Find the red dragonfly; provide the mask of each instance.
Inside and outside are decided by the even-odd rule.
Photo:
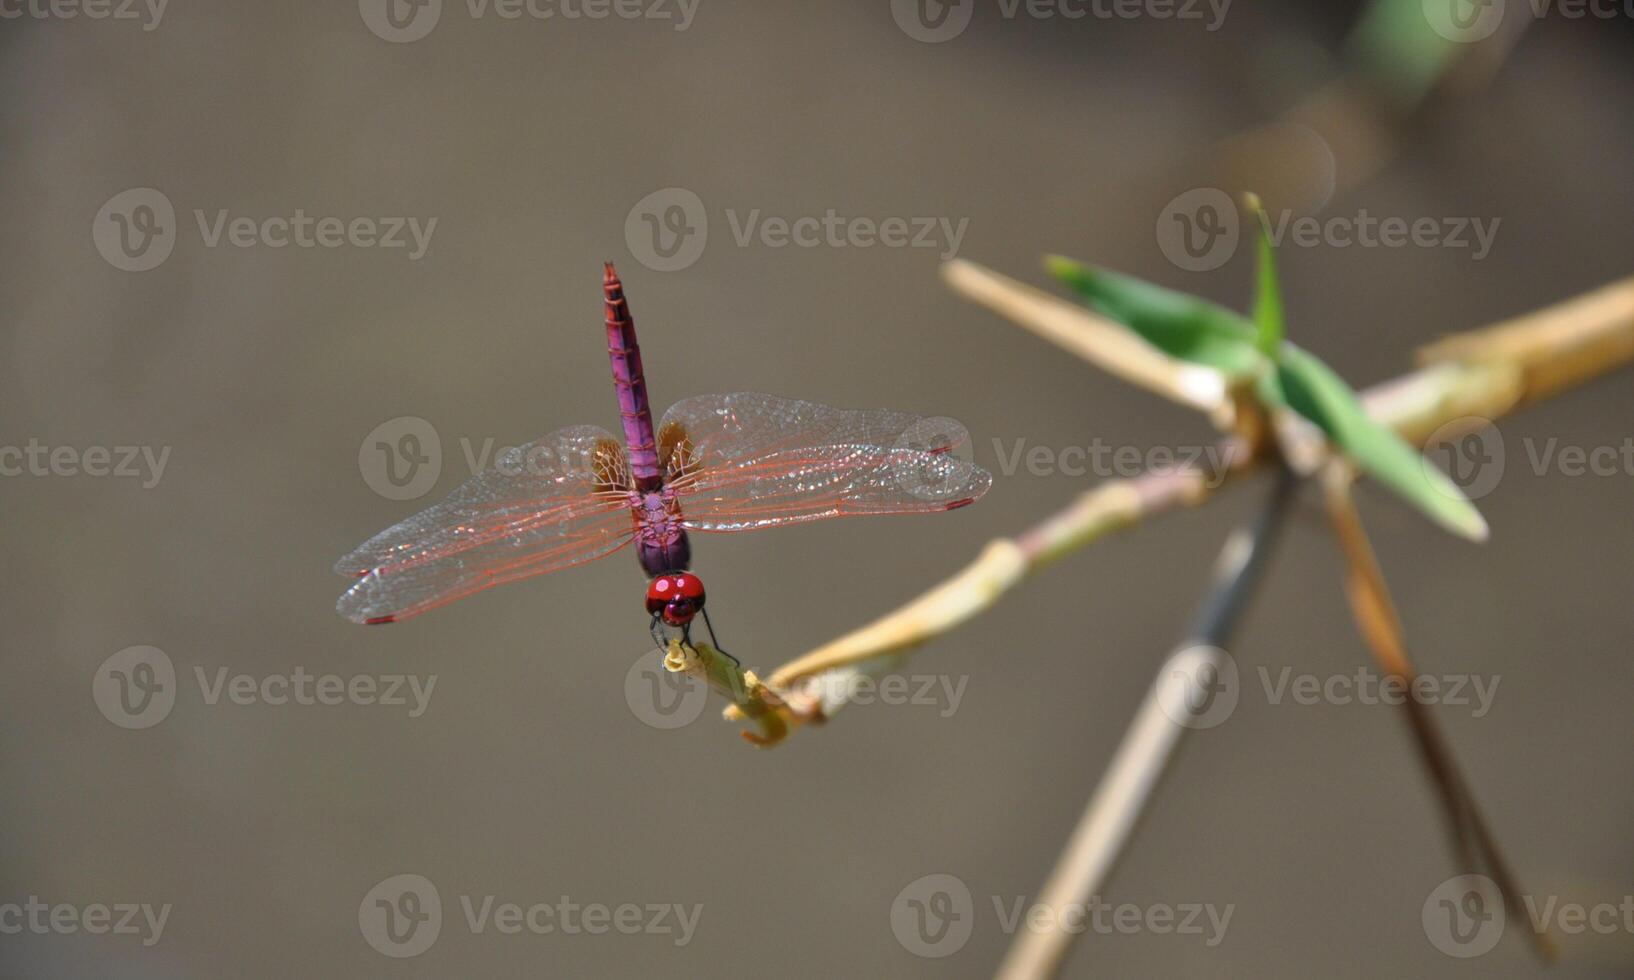
[[[336,572],[358,579],[336,603],[341,616],[361,624],[385,624],[410,617],[490,587],[587,562],[635,543],[640,564],[650,578],[646,605],[655,639],[662,645],[660,624],[680,629],[688,641],[692,619],[701,611],[712,636],[702,582],[690,572],[689,531],[743,531],[848,515],[947,511],[973,503],[991,487],[990,473],[948,451],[968,436],[956,424],[888,410],[846,410],[758,393],[695,396],[675,404],[654,427],[635,330],[619,277],[610,262],[604,265],[605,322],[611,366],[621,411],[624,444],[599,426],[571,426],[501,455],[494,468],[474,476],[440,503],[384,530],[338,562]]]

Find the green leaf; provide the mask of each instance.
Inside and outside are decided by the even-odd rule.
[[[1203,299],[1167,289],[1134,278],[1058,256],[1046,257],[1047,271],[1078,294],[1090,308],[1122,324],[1165,353],[1182,360],[1214,368],[1234,378],[1253,374],[1265,361],[1255,346],[1256,330],[1253,324],[1238,314]]]
[[[1273,375],[1265,375],[1260,388],[1261,400],[1287,407],[1313,422],[1367,474],[1379,480],[1450,531],[1475,541],[1486,540],[1489,528],[1477,509],[1449,478],[1391,430],[1372,420],[1354,391],[1334,371],[1316,357],[1290,344],[1284,344]]]
[[[1257,346],[1261,353],[1274,357],[1284,338],[1285,332],[1284,312],[1268,219],[1256,195],[1247,195],[1245,202],[1249,211],[1254,215],[1258,233],[1257,266],[1257,287],[1253,318],[1257,332]]]

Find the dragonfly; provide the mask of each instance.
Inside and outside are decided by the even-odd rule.
[[[338,613],[357,624],[395,623],[489,588],[600,559],[633,544],[648,581],[645,606],[654,640],[664,647],[665,627],[675,628],[689,644],[691,624],[700,613],[713,641],[703,583],[691,570],[690,532],[741,532],[844,516],[948,511],[973,504],[991,487],[992,475],[954,451],[969,435],[955,422],[888,410],[843,410],[808,401],[751,392],[690,397],[676,403],[654,424],[636,332],[621,280],[611,263],[604,263],[603,302],[608,353],[621,416],[623,443],[600,426],[571,426],[500,454],[492,467],[472,477],[441,502],[382,531],[340,560],[334,570],[356,580],[337,602]]]

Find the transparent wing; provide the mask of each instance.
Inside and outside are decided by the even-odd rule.
[[[972,503],[991,487],[991,475],[950,451],[968,442],[968,433],[954,421],[885,410],[840,410],[816,403],[754,393],[700,396],[677,403],[665,415],[660,430],[660,449],[668,483],[679,493],[684,526],[703,531],[735,531],[849,515],[945,511]]]
[[[360,578],[337,602],[337,611],[356,623],[376,623],[400,620],[495,585],[570,566],[604,556],[629,543],[635,526],[627,501],[628,471],[623,449],[611,434],[595,426],[565,428],[500,456],[493,468],[471,478],[442,502],[378,534],[336,563],[337,573]]]
[[[659,429],[681,425],[696,448],[709,454],[711,461],[742,461],[786,449],[825,445],[861,444],[945,451],[953,445],[931,445],[944,435],[969,437],[955,422],[889,410],[846,410],[812,402],[753,392],[695,396],[674,404],[664,415]]]

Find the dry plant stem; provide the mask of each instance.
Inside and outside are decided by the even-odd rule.
[[[954,291],[1007,317],[1037,335],[1122,378],[1186,406],[1211,412],[1225,401],[1226,387],[1218,371],[1177,361],[1151,347],[1122,326],[1076,305],[1064,304],[1052,296],[971,262],[955,259],[942,265],[942,276]]]
[[[1404,376],[1364,391],[1364,401],[1373,417],[1419,445],[1440,426],[1464,417],[1495,420],[1522,404],[1572,388],[1634,359],[1634,278],[1483,331],[1454,337],[1426,351],[1432,363]],[[1218,485],[1257,465],[1261,460],[1227,445],[1222,456],[1233,463],[1219,474],[1195,467],[1102,483],[1081,495],[1064,510],[1016,538],[992,541],[973,564],[912,602],[783,666],[769,678],[774,687],[832,668],[904,651],[953,629],[987,609],[1034,570],[1105,535],[1166,512],[1203,502]],[[1101,336],[1100,322],[1074,303],[1052,297],[962,260],[954,260],[945,274],[954,288],[1076,352],[1094,345],[1095,340],[1067,341],[1075,317],[1086,339]],[[1148,373],[1132,376],[1121,359],[1094,359],[1094,363],[1145,386]]]
[[[1627,320],[1634,305],[1634,279],[1626,279],[1603,287],[1570,301],[1480,330],[1447,337],[1421,350],[1417,359],[1424,364],[1452,361],[1493,361],[1514,363],[1522,367],[1525,402],[1537,401],[1575,386],[1599,372],[1602,366],[1619,364],[1634,358],[1634,330],[1616,328]]]
[[[1403,630],[1390,592],[1351,496],[1352,471],[1344,462],[1336,461],[1323,470],[1324,495],[1332,527],[1346,557],[1347,574],[1346,589],[1356,623],[1382,672],[1410,692],[1417,674],[1406,651]],[[1499,890],[1510,918],[1518,922],[1530,922],[1520,886],[1499,849],[1470,788],[1454,758],[1450,745],[1425,704],[1409,694],[1401,702],[1425,767],[1441,799],[1453,847],[1465,872],[1487,871]],[[1549,933],[1526,928],[1537,952],[1547,962],[1553,962],[1558,952]]]
[[[1164,678],[1160,672],[1132,722],[1060,859],[1043,887],[1035,905],[1052,911],[1050,930],[1020,929],[997,974],[1000,980],[1027,980],[1055,976],[1063,964],[1077,933],[1061,928],[1063,910],[1083,905],[1102,890],[1188,728],[1175,721],[1158,699]],[[1255,588],[1291,502],[1296,481],[1291,473],[1282,469],[1269,498],[1253,524],[1235,530],[1222,549],[1190,638],[1175,649],[1159,671],[1174,669],[1177,657],[1187,657],[1187,677],[1210,666],[1217,670],[1238,621]]]

